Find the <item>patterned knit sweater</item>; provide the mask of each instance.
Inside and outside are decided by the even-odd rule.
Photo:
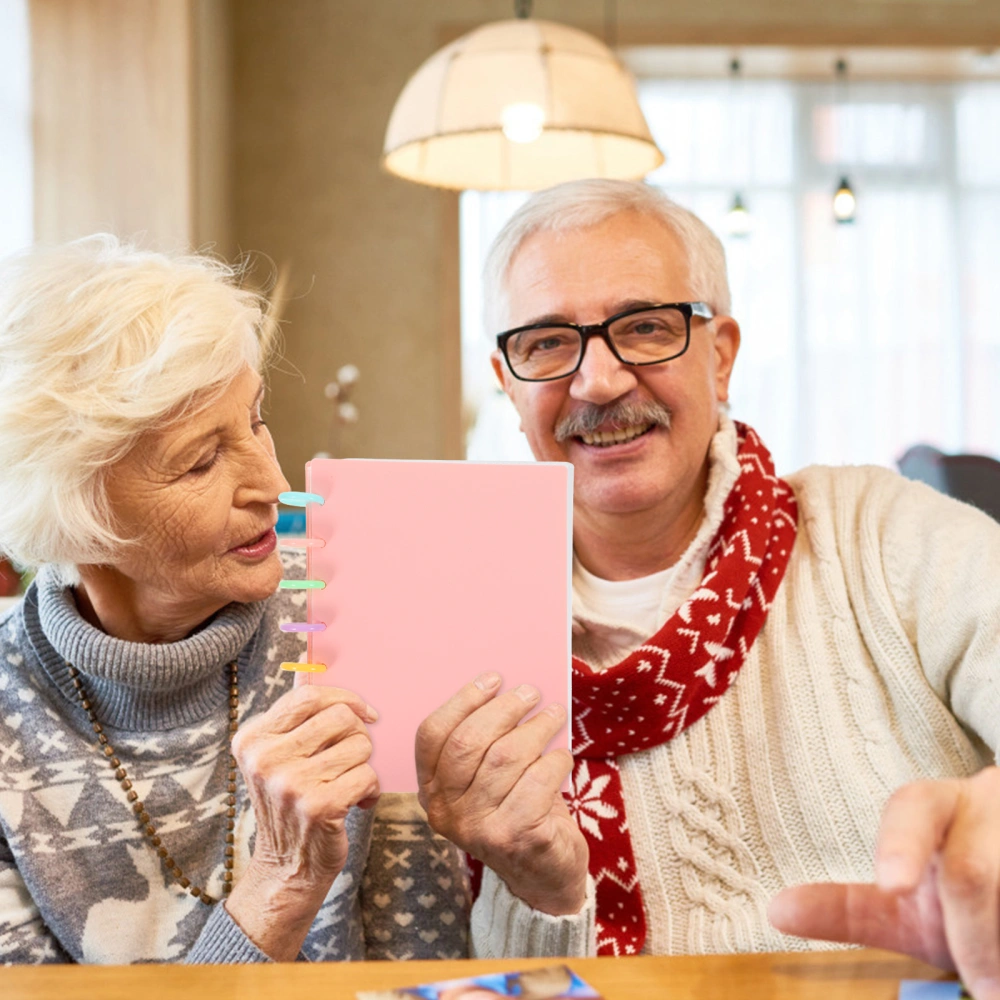
[[[870,881],[880,814],[892,791],[910,780],[970,775],[994,760],[1000,747],[1000,525],[980,512],[881,468],[810,468],[786,477],[800,505],[799,529],[792,558],[767,620],[729,693],[705,717],[664,746],[620,758],[624,798],[649,929],[645,950],[658,955],[831,947],[780,935],[767,923],[767,900],[786,886],[808,881]],[[724,420],[712,446],[710,481],[702,530],[672,572],[656,581],[662,596],[655,628],[637,626],[619,611],[602,615],[591,598],[575,607],[574,652],[598,668],[610,666],[647,640],[697,587],[726,496],[738,473],[732,422]]]
[[[221,894],[228,751],[226,664],[238,659],[241,720],[266,710],[293,682],[278,663],[306,658],[301,634],[279,632],[277,625],[302,616],[305,595],[284,590],[256,605],[230,605],[184,641],[161,645],[131,644],[108,637],[81,619],[71,593],[43,569],[23,601],[0,619],[0,964],[31,962],[128,963],[146,961],[235,962],[267,960],[219,904],[206,908],[164,874],[98,744],[68,678],[67,662],[79,669],[97,716],[177,864],[192,881],[217,897]],[[453,958],[468,955],[469,888],[464,863],[453,845],[432,833],[413,795],[384,795],[374,811],[351,810],[348,820],[350,855],[313,924],[300,957],[312,961],[369,958]],[[572,935],[579,921],[564,921],[521,907],[513,934],[484,915],[480,922],[493,947],[516,954],[561,954],[584,947]],[[237,797],[235,877],[239,878],[251,855],[255,820],[240,779]],[[286,577],[304,576],[304,557],[284,551]]]

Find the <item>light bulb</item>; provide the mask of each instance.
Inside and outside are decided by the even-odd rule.
[[[729,234],[734,237],[741,238],[748,236],[752,229],[752,218],[740,194],[736,193],[731,207],[727,215],[726,223]]]
[[[851,223],[855,221],[856,203],[856,198],[846,175],[841,180],[833,199],[833,212],[837,223]]]
[[[538,139],[542,133],[545,117],[544,110],[539,105],[528,102],[518,102],[506,106],[501,113],[502,130],[507,139],[515,143],[528,144]]]

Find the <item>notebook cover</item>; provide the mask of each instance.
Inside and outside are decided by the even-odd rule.
[[[298,683],[338,685],[356,691],[378,710],[381,719],[370,728],[374,746],[372,762],[385,792],[417,791],[413,737],[420,722],[478,674],[493,669],[503,677],[503,690],[528,681],[543,693],[539,707],[555,701],[570,710],[572,465],[564,463],[502,463],[316,459],[306,464],[306,489],[325,500],[307,507],[307,535],[324,540],[325,546],[307,550],[307,576],[325,582],[325,589],[307,592],[307,621],[326,623],[326,631],[308,634],[308,661],[328,665],[324,674],[298,674]],[[550,746],[569,746],[569,729],[565,726]]]

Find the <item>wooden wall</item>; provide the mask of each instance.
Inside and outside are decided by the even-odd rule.
[[[169,248],[214,245],[227,254],[232,252],[229,133],[231,118],[230,6],[212,0],[30,0],[34,116],[35,232],[40,241],[63,240],[101,230],[141,237],[148,246]]]

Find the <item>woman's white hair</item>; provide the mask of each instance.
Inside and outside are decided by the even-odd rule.
[[[616,214],[631,212],[658,219],[677,237],[685,248],[696,298],[707,303],[717,315],[728,315],[731,307],[724,248],[712,230],[694,214],[676,203],[660,190],[643,182],[602,179],[587,179],[564,183],[534,194],[508,221],[491,245],[484,268],[484,305],[488,332],[494,335],[510,325],[506,283],[511,263],[525,241],[539,231],[568,232],[595,226]]]
[[[66,581],[73,581],[77,564],[112,562],[126,541],[118,536],[106,492],[106,471],[127,454],[143,432],[191,413],[215,399],[248,365],[259,371],[265,363],[275,332],[267,302],[260,294],[240,287],[241,270],[206,255],[170,255],[146,251],[101,233],[55,247],[29,249],[0,262],[0,551],[24,568],[56,563]]]

